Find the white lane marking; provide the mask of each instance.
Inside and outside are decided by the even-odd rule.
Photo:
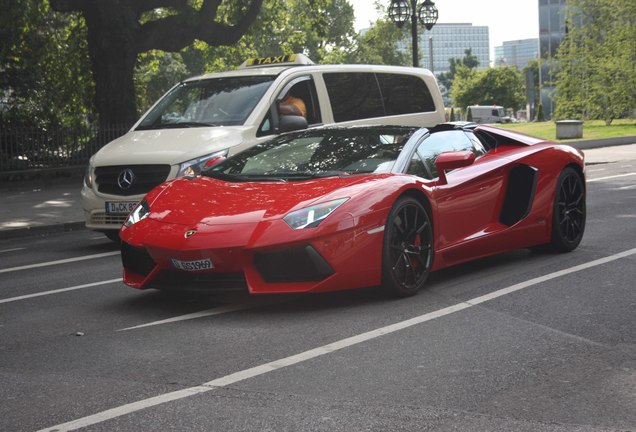
[[[630,176],[636,175],[636,173],[627,173],[623,174],[617,175],[592,179],[588,179],[587,182],[593,182],[605,180]]]
[[[110,252],[79,257],[65,259],[47,262],[34,264],[15,267],[10,268],[0,269],[0,273],[5,273],[10,272],[30,269],[61,264],[69,263],[74,262],[85,260],[94,259],[121,254],[120,253],[119,250],[118,251]]]
[[[146,327],[176,322],[210,316],[242,310],[257,306],[257,305],[230,305],[222,307],[206,310],[188,314],[144,324],[139,325],[118,330],[116,331],[124,331]]]
[[[92,287],[115,283],[122,282],[122,278],[117,278],[119,279],[114,279],[86,284],[70,287],[36,293],[14,297],[4,299],[0,299],[0,304],[18,301],[32,298],[37,297],[49,295]]]
[[[10,249],[0,250],[0,253],[3,253],[17,251],[27,249],[25,248],[14,248]]]
[[[400,322],[344,339],[294,355],[237,372],[205,383],[201,385],[172,392],[130,403],[58,425],[43,429],[37,432],[62,432],[76,430],[168,402],[181,399],[223,387],[296,364],[376,338],[454,313],[549,280],[607,263],[636,254],[636,248],[539,277],[454,305]]]

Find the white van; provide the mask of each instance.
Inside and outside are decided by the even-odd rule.
[[[488,123],[508,123],[511,121],[510,117],[506,116],[505,111],[503,107],[494,105],[488,106],[481,106],[476,105],[467,107],[466,112],[466,120],[481,124]]]
[[[117,239],[118,231],[135,204],[150,190],[166,180],[181,176],[188,170],[198,171],[214,159],[234,154],[282,132],[330,124],[349,125],[366,124],[432,126],[446,121],[441,94],[433,74],[427,70],[416,68],[362,65],[316,65],[301,54],[248,60],[236,71],[212,74],[191,78],[177,84],[147,111],[128,133],[106,145],[91,157],[81,193],[87,228],[104,232],[110,239]],[[304,116],[281,115],[280,104],[290,95],[304,103]]]

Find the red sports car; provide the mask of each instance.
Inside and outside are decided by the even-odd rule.
[[[488,126],[469,124],[445,124],[432,128],[394,127],[321,128],[282,135],[222,161],[200,173],[167,182],[152,190],[136,207],[120,232],[125,284],[141,289],[210,290],[243,289],[253,294],[321,292],[379,285],[399,296],[410,296],[422,288],[430,272],[473,259],[515,249],[544,245],[554,250],[566,252],[575,249],[583,237],[586,215],[584,163],[583,153],[571,147]]]

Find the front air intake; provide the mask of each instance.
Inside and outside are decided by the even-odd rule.
[[[273,251],[258,252],[254,256],[254,265],[264,280],[271,283],[278,282],[294,282],[317,281],[323,280],[333,274],[334,271],[327,261],[310,245],[305,246]]]

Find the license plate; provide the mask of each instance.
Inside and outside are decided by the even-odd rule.
[[[204,259],[189,261],[183,261],[172,259],[172,263],[174,267],[180,270],[191,271],[198,271],[210,269],[214,267],[210,259]]]
[[[106,201],[105,204],[105,210],[106,214],[128,214],[134,209],[138,202],[136,201],[116,201],[118,202]]]

